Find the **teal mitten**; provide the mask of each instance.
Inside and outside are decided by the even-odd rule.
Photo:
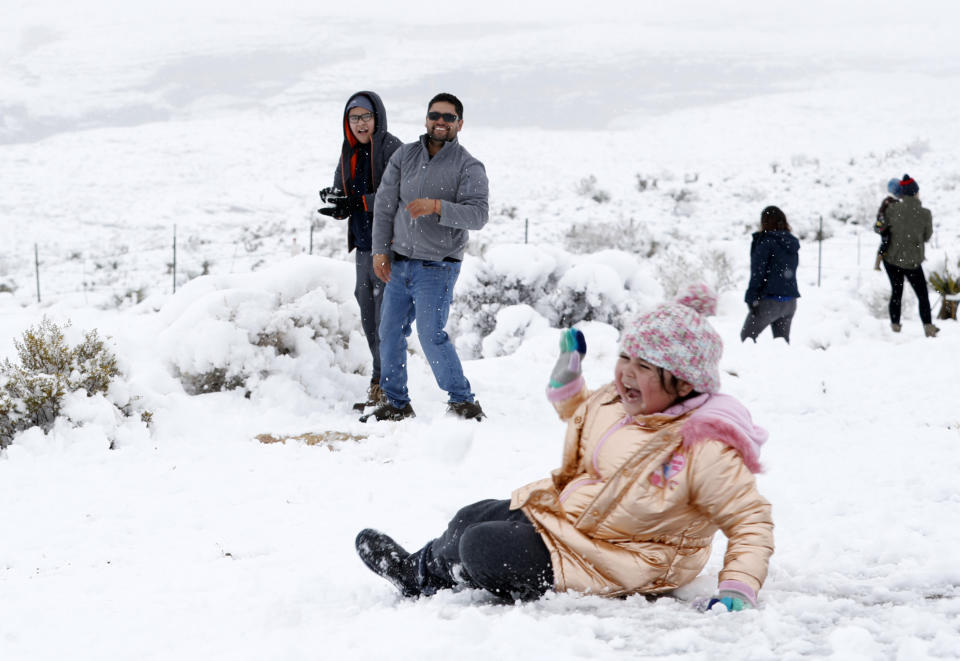
[[[733,580],[727,580],[720,583],[717,594],[710,598],[703,610],[709,610],[718,604],[722,604],[728,611],[740,611],[756,608],[756,595],[753,589],[749,586],[742,582]]]
[[[561,353],[551,373],[549,387],[554,388],[561,388],[582,377],[581,362],[587,351],[586,342],[582,332],[574,328],[563,330],[560,343],[560,349]]]

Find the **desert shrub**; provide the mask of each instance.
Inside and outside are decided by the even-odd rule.
[[[694,204],[698,199],[696,193],[688,188],[684,187],[677,189],[671,189],[668,193],[669,197],[674,201],[673,215],[688,217],[692,215],[694,211]]]
[[[522,305],[507,306],[500,309],[496,316],[496,328],[482,340],[483,356],[487,358],[505,356],[514,353],[531,333],[542,331],[548,329],[548,323],[544,317],[538,313],[529,305]]]
[[[181,381],[185,391],[192,395],[239,389],[249,396],[259,392],[265,382],[275,379],[291,379],[307,389],[325,388],[340,375],[361,373],[369,367],[368,357],[356,341],[361,338],[358,310],[352,300],[353,267],[345,262],[316,258],[298,266],[283,262],[255,277],[244,275],[203,277],[189,282],[165,310],[170,325],[159,334],[159,350],[165,357],[172,374]]]
[[[457,346],[468,357],[475,358],[482,354],[482,340],[495,329],[498,311],[509,306],[523,305],[534,307],[545,298],[556,282],[555,269],[557,262],[533,246],[500,246],[490,252],[469,276],[463,278],[456,291],[451,313],[456,328]]]
[[[735,289],[737,282],[736,273],[729,255],[723,250],[715,248],[706,248],[694,253],[673,248],[657,265],[657,278],[663,287],[664,293],[668,298],[673,298],[691,284],[701,282],[710,286],[718,295],[723,292]]]
[[[60,413],[64,397],[69,393],[84,391],[89,396],[106,393],[111,383],[119,374],[116,358],[95,330],[88,332],[77,346],[69,348],[61,327],[44,317],[38,326],[27,329],[19,340],[14,340],[19,362],[15,363],[6,358],[0,367],[0,447],[7,447],[16,433],[37,425],[48,432]]]
[[[566,250],[576,253],[592,253],[615,246],[623,250],[646,257],[652,257],[660,247],[646,224],[631,218],[607,223],[593,222],[572,224],[564,237]]]
[[[821,239],[825,240],[831,238],[835,235],[833,224],[828,222],[823,224],[821,229],[819,217],[815,219],[802,219],[798,221],[791,221],[790,223],[794,230],[794,234],[802,241],[815,241]]]
[[[644,192],[648,190],[656,189],[658,186],[657,178],[651,175],[636,173],[636,189],[640,192]]]
[[[951,273],[949,266],[949,258],[945,256],[943,271],[933,271],[928,278],[931,286],[941,297],[941,306],[938,315],[939,319],[957,318],[958,300],[960,296],[960,277]],[[956,264],[960,268],[960,259]]]
[[[581,196],[588,197],[598,203],[604,203],[610,201],[611,197],[607,191],[597,188],[597,180],[596,176],[591,174],[587,177],[581,179],[575,188],[576,193]]]
[[[244,387],[251,376],[242,370],[237,371],[224,367],[213,367],[206,371],[198,373],[182,372],[177,371],[176,375],[180,380],[187,394],[194,395],[238,389]]]
[[[627,302],[622,280],[611,267],[600,264],[580,264],[567,271],[560,279],[555,290],[535,308],[545,316],[553,327],[563,328],[571,326],[581,321],[597,321],[610,324],[618,328],[622,326],[622,320],[627,310]]]

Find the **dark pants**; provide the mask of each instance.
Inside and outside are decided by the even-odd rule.
[[[463,508],[453,517],[444,533],[410,556],[410,561],[416,564],[417,581],[423,594],[430,595],[441,589],[462,586],[485,589],[500,596],[524,600],[537,599],[553,587],[553,571],[549,552],[540,535],[521,510],[509,510],[509,500],[483,500]]]
[[[910,284],[918,299],[920,316],[923,324],[932,324],[931,308],[929,300],[926,281],[922,266],[915,269],[904,269],[884,261],[883,264],[891,284],[891,296],[889,304],[889,312],[891,323],[900,324],[902,297],[905,277]]]
[[[763,298],[757,305],[751,308],[741,330],[741,341],[745,341],[748,337],[755,340],[767,326],[771,326],[772,333],[774,338],[782,337],[788,344],[791,324],[797,305],[796,299],[785,301]]]
[[[371,382],[379,383],[381,368],[381,363],[378,332],[381,316],[380,312],[384,289],[384,283],[375,274],[373,269],[371,252],[356,250],[356,277],[354,294],[360,309],[361,325],[373,359]]]

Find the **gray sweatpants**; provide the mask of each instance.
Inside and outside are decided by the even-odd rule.
[[[771,326],[772,333],[774,338],[782,337],[788,344],[791,324],[797,305],[796,299],[785,301],[764,298],[759,300],[759,304],[751,309],[744,322],[741,332],[741,341],[745,341],[749,337],[755,341],[760,334],[767,326]]]
[[[360,308],[361,322],[363,331],[373,358],[373,366],[371,378],[371,383],[379,383],[380,377],[380,354],[378,333],[381,316],[380,312],[385,283],[375,276],[372,263],[372,253],[356,250],[356,281],[354,294]]]

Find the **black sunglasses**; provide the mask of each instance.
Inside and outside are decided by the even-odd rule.
[[[458,120],[458,115],[451,113],[442,113],[435,111],[431,111],[427,113],[427,119],[434,121],[438,120],[442,118],[446,122],[454,122]]]

